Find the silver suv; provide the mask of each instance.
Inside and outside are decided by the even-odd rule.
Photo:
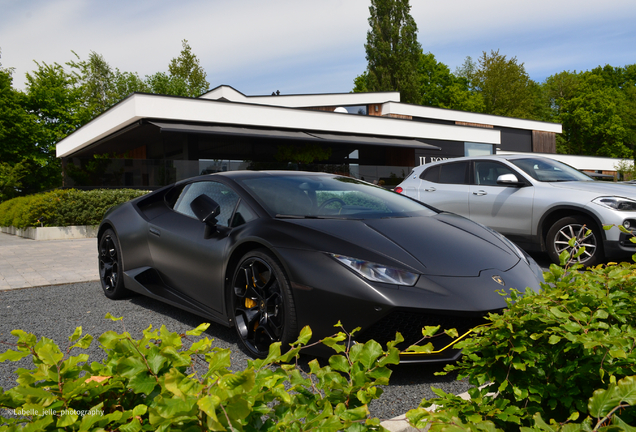
[[[630,236],[615,228],[604,230],[603,225],[622,225],[628,229],[636,229],[636,186],[596,181],[568,165],[551,159],[526,155],[493,155],[450,159],[416,167],[395,190],[439,209],[460,214],[500,232],[526,250],[546,251],[554,262],[558,263],[560,253],[567,249],[572,255],[585,245],[585,250],[578,260],[587,265],[593,265],[608,259],[625,258],[636,252],[636,245],[630,242]],[[568,243],[572,237],[576,238],[575,247],[570,247]],[[586,235],[589,228],[592,234]]]

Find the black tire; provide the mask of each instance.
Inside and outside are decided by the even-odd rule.
[[[125,288],[123,278],[123,270],[121,250],[118,239],[115,233],[112,229],[107,229],[100,238],[98,249],[99,273],[102,287],[106,296],[111,299],[119,299],[129,295],[130,291]]]
[[[268,251],[262,249],[249,252],[242,257],[233,275],[230,295],[231,299],[231,312],[238,335],[245,348],[253,357],[260,358],[266,357],[269,351],[269,346],[275,342],[282,342],[282,350],[288,348],[289,343],[294,342],[298,335],[295,308],[289,281],[277,259]]]
[[[604,260],[604,254],[602,240],[602,234],[595,223],[589,218],[582,216],[572,216],[563,218],[554,223],[548,232],[546,239],[546,245],[549,255],[553,262],[560,264],[559,256],[564,250],[568,250],[572,256],[578,251],[581,246],[585,246],[585,252],[577,258],[575,262],[589,266],[596,265]],[[577,237],[577,243],[573,248],[568,245],[569,240],[573,237]],[[591,229],[590,235],[586,237],[585,233]]]

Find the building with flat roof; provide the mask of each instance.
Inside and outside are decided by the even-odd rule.
[[[421,106],[401,103],[399,92],[293,95],[247,96],[228,86],[220,86],[197,98],[134,93],[58,143],[56,149],[64,170],[64,187],[121,187],[154,188],[203,173],[240,169],[299,169],[337,172],[368,180],[397,184],[415,166],[442,158],[494,153],[499,151],[555,153],[556,134],[563,130],[560,124],[542,122]],[[304,166],[276,159],[276,154],[285,146],[302,150],[317,146],[330,151],[327,159]]]

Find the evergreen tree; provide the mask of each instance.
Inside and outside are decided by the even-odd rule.
[[[399,91],[401,95],[401,101],[407,103],[420,103],[417,69],[422,50],[417,38],[417,26],[410,13],[410,8],[409,0],[371,0],[369,24],[371,28],[367,34],[367,43],[365,44],[366,56],[368,63],[366,81],[367,91]]]

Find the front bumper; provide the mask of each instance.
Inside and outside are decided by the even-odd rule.
[[[522,260],[507,272],[493,269],[484,270],[476,277],[421,276],[415,286],[409,287],[367,282],[323,253],[309,251],[277,249],[286,264],[291,283],[299,328],[309,324],[314,336],[312,343],[340,331],[333,326],[340,321],[347,332],[360,326],[360,331],[354,335],[354,339],[361,342],[373,339],[382,344],[395,339],[396,332],[400,332],[405,340],[398,348],[402,350],[422,339],[422,327],[440,325],[440,332],[454,327],[460,335],[485,322],[485,317],[488,313],[501,311],[506,305],[506,297],[498,291],[514,288],[524,292],[527,286],[537,290],[539,283],[531,267]],[[446,362],[458,359],[460,353],[452,347],[433,354],[402,355],[403,362]],[[442,335],[431,340],[437,352],[452,342],[448,336]],[[323,347],[312,351],[319,356],[335,354],[330,349]],[[503,286],[496,282],[498,278],[505,281]]]

